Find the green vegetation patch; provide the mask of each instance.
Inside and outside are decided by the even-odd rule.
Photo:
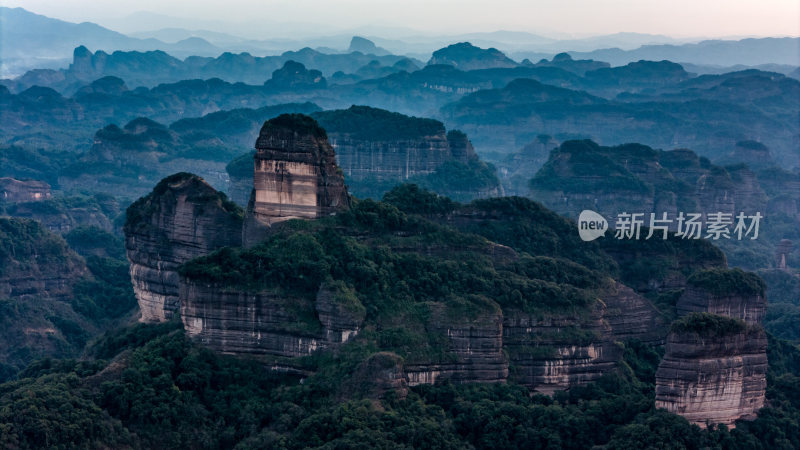
[[[349,134],[352,138],[374,141],[386,141],[419,139],[430,136],[444,135],[445,129],[444,125],[439,121],[432,119],[412,117],[398,113],[371,107],[354,105],[345,110],[323,111],[312,114],[329,133]]]
[[[733,335],[745,332],[748,329],[746,324],[743,320],[707,313],[691,313],[673,322],[671,326],[671,331],[677,333],[694,333],[706,337],[721,337]]]
[[[745,272],[738,268],[730,269],[721,269],[717,268],[698,271],[693,274],[687,279],[687,283],[692,286],[706,290],[717,296],[736,295],[754,295],[765,296],[766,285],[762,279],[757,275],[749,272]]]

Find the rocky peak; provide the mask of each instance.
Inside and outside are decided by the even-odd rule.
[[[248,219],[245,232],[245,242],[251,242],[249,236],[257,240],[258,230],[277,222],[293,218],[314,218],[334,213],[337,209],[349,206],[349,198],[344,183],[344,178],[335,161],[335,153],[327,138],[325,130],[311,117],[301,114],[283,114],[266,122],[262,127],[256,143],[254,189],[248,209]]]
[[[360,52],[366,54],[370,54],[378,56],[390,54],[387,50],[376,46],[374,42],[368,39],[358,36],[353,36],[349,45],[348,52]]]
[[[302,89],[323,89],[327,86],[327,82],[319,70],[308,69],[301,63],[291,60],[285,62],[284,66],[280,69],[276,70],[272,73],[272,78],[264,83],[265,87],[277,90],[286,90],[291,89],[295,90]]]
[[[666,353],[656,373],[656,406],[681,415],[691,422],[703,428],[710,424],[724,424],[732,427],[737,419],[755,419],[756,412],[764,405],[765,396],[767,363],[766,349],[767,343],[766,334],[760,326],[747,324],[741,320],[705,313],[692,313],[673,323],[667,340]]]
[[[242,210],[215,190],[200,177],[186,173],[179,173],[163,179],[149,195],[138,200],[128,208],[124,231],[126,248],[134,290],[142,312],[141,320],[156,322],[169,319],[178,308],[178,278],[177,267],[188,260],[204,255],[219,247],[241,245]]]
[[[494,48],[484,49],[475,46],[468,42],[461,42],[435,51],[427,65],[445,64],[453,66],[461,70],[472,70],[492,68],[508,68],[515,67],[519,65],[500,51]]]
[[[684,315],[694,312],[706,312],[742,320],[751,325],[760,324],[764,318],[767,303],[765,294],[766,286],[763,280],[755,274],[746,272],[739,269],[710,269],[698,271],[688,278],[686,289],[678,300],[676,307],[679,315]]]

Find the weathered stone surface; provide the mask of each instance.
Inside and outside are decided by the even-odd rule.
[[[256,143],[254,186],[253,197],[247,211],[248,223],[245,233],[245,244],[251,243],[250,236],[258,236],[257,229],[293,218],[315,218],[334,213],[337,209],[349,207],[349,199],[342,174],[336,165],[334,152],[323,129],[310,117],[300,114],[285,114],[265,122]]]
[[[509,378],[517,383],[528,386],[532,389],[547,394],[596,380],[604,373],[614,368],[622,353],[622,349],[609,338],[612,329],[603,320],[604,307],[599,301],[590,315],[586,317],[563,315],[547,317],[540,317],[520,311],[506,310],[503,325],[503,336],[504,346],[508,352],[512,369]]]
[[[725,424],[730,427],[737,419],[752,419],[764,403],[767,365],[766,348],[767,344],[766,335],[759,325],[736,334],[723,336],[701,336],[696,333],[670,333],[665,354],[656,374],[656,406],[681,415],[691,422],[703,427],[709,424]]]
[[[392,352],[380,352],[372,355],[358,366],[355,371],[345,382],[341,389],[340,397],[350,399],[357,397],[379,399],[385,396],[388,392],[393,392],[397,398],[405,398],[408,392],[408,385],[403,368],[403,359]]]
[[[322,325],[313,315],[313,303],[299,298],[288,298],[271,291],[252,293],[217,285],[204,283],[200,280],[189,280],[183,279],[180,284],[180,296],[181,316],[187,334],[207,347],[223,353],[268,355],[286,357],[306,356],[316,350],[329,347]],[[301,311],[310,312],[308,319],[301,318]]]
[[[660,312],[654,307],[652,303],[628,287],[618,282],[614,282],[603,294],[601,299],[605,305],[604,319],[611,328],[611,332],[615,340],[620,341],[631,339],[636,339],[644,342],[656,344],[663,344],[666,332],[665,322]]]
[[[334,343],[342,343],[357,335],[364,320],[365,314],[365,309],[353,292],[344,285],[332,283],[323,283],[316,297],[315,307],[317,315],[325,331],[325,340]]]
[[[19,180],[8,177],[4,177],[0,179],[0,202],[13,203],[38,201],[50,198],[51,194],[50,185],[42,181],[32,180]]]
[[[241,210],[223,197],[202,179],[194,175],[181,173],[166,178],[159,183],[152,193],[134,203],[127,211],[127,221],[124,229],[127,254],[130,264],[131,278],[141,311],[141,320],[147,322],[168,320],[178,308],[179,279],[176,268],[190,259],[204,255],[219,247],[241,245]]]
[[[486,307],[474,315],[461,313],[456,308],[443,304],[431,304],[432,316],[426,331],[435,335],[444,343],[444,354],[434,360],[423,357],[406,362],[405,370],[409,385],[430,384],[440,381],[449,380],[456,383],[479,382],[504,382],[508,375],[508,363],[503,351],[503,314],[499,307],[491,301],[487,301]]]
[[[50,201],[39,201],[14,204],[7,212],[15,217],[30,218],[38,221],[50,231],[63,235],[78,227],[84,226],[89,227],[95,227],[108,232],[114,231],[113,217],[121,211],[118,205],[101,206],[93,202],[85,202],[67,205],[56,200]]]
[[[737,292],[715,293],[706,288],[689,283],[676,304],[676,308],[679,315],[685,315],[692,312],[705,312],[743,320],[749,324],[760,324],[766,313],[767,300],[764,293],[745,293]]]
[[[182,321],[188,334],[208,347],[225,353],[244,354],[257,354],[284,357],[306,356],[319,349],[329,348],[343,343],[357,335],[364,319],[365,309],[347,286],[334,282],[323,283],[314,301],[271,290],[252,291],[244,288],[207,283],[200,279],[181,278],[179,295]]]

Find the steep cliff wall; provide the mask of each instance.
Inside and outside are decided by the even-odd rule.
[[[760,326],[750,326],[739,320],[705,314],[693,313],[674,325],[667,342],[666,353],[656,373],[656,406],[684,416],[688,420],[702,427],[712,424],[725,424],[730,427],[738,419],[754,419],[756,413],[764,404],[765,396],[767,363],[766,350],[767,343],[766,335]],[[700,326],[693,329],[692,324],[703,322]]]
[[[686,290],[678,300],[676,307],[679,315],[683,315],[693,312],[705,312],[740,319],[749,324],[760,324],[765,316],[767,303],[765,294],[766,286],[762,279],[753,273],[744,272],[738,269],[713,269],[695,272],[688,280]]]
[[[188,334],[208,347],[224,353],[269,355],[288,358],[306,356],[317,350],[331,347],[345,342],[357,335],[364,319],[364,308],[346,287],[338,283],[323,283],[314,302],[300,295],[294,295],[275,289],[250,290],[218,283],[208,283],[199,278],[181,278],[179,295],[182,321]]]
[[[130,264],[131,278],[141,311],[141,320],[147,322],[168,320],[178,308],[178,280],[177,267],[184,262],[223,246],[241,245],[242,212],[238,207],[227,200],[199,177],[184,172],[166,178],[159,183],[149,195],[140,199],[128,208],[126,223],[124,229],[127,254]]]
[[[593,381],[614,368],[622,356],[621,343],[632,338],[653,344],[662,344],[666,336],[663,318],[652,304],[629,288],[617,282],[610,282],[598,294],[601,298],[582,314],[561,314],[544,317],[512,309],[504,311],[503,332],[503,344],[509,355],[512,368],[509,379],[538,391],[548,394]]]
[[[764,403],[765,395],[767,359],[766,352],[766,335],[761,325],[766,309],[765,284],[758,276],[735,269],[712,269],[698,271],[687,280],[687,288],[677,301],[676,309],[683,317],[672,324],[665,355],[656,373],[656,406],[682,415],[701,426],[711,423],[723,423],[729,425],[740,419],[752,419]]]
[[[293,218],[315,218],[328,215],[349,205],[349,199],[342,174],[335,162],[335,155],[324,130],[310,117],[300,114],[284,114],[265,123],[256,142],[254,185],[253,194],[247,210],[247,219],[244,233],[246,246],[259,240],[267,226]]]
[[[674,219],[679,212],[705,214],[719,212],[735,215],[740,212],[751,214],[766,211],[768,199],[755,174],[744,166],[719,167],[689,150],[659,151],[640,144],[629,144],[613,147],[600,146],[590,141],[568,141],[560,146],[531,181],[531,196],[562,214],[576,216],[582,209],[592,209],[611,219],[623,212],[668,213],[668,217]],[[673,231],[677,225],[673,220],[671,227]]]
[[[426,333],[441,342],[441,353],[416,355],[406,362],[404,369],[410,386],[434,383],[438,381],[449,380],[456,383],[473,382],[498,382],[505,381],[508,375],[508,362],[503,351],[503,313],[497,304],[491,301],[484,302],[479,311],[467,313],[452,305],[430,304],[432,315],[426,326]]]
[[[181,316],[185,329],[189,335],[210,348],[224,353],[245,354],[263,354],[286,357],[307,356],[316,350],[325,348],[329,345],[325,339],[321,324],[313,314],[313,304],[300,298],[292,298],[269,291],[253,293],[207,284],[195,280],[180,282],[180,300]]]
[[[97,194],[91,197],[63,197],[13,204],[6,207],[5,211],[9,216],[34,219],[42,223],[48,230],[61,234],[65,234],[80,226],[95,227],[110,232],[114,229],[113,221],[121,211],[118,201],[112,196],[103,194]]]
[[[352,193],[357,196],[379,198],[396,184],[402,182],[413,182],[455,199],[464,200],[502,195],[502,189],[492,169],[480,161],[471,143],[465,134],[456,130],[446,131],[444,125],[436,120],[409,116],[380,109],[363,106],[353,106],[349,109],[319,112],[312,114],[327,131],[337,156],[338,163],[348,180]]]

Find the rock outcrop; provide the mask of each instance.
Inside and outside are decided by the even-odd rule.
[[[180,299],[181,317],[188,335],[209,348],[223,353],[265,355],[284,357],[307,356],[316,350],[329,347],[321,324],[313,314],[313,304],[301,298],[293,298],[270,291],[251,293],[221,285],[205,283],[201,280],[183,280],[180,284]]]
[[[665,357],[660,364],[656,376],[656,407],[669,410],[704,428],[709,424],[724,424],[730,427],[739,419],[754,419],[757,411],[764,405],[765,397],[767,362],[766,351],[767,343],[766,334],[760,326],[749,326],[735,319],[719,318],[730,322],[719,325],[730,329],[718,330],[703,328],[696,330],[674,327],[668,338]],[[691,321],[701,320],[701,314],[694,313],[686,318]]]
[[[267,226],[293,218],[315,218],[325,216],[349,205],[349,199],[342,174],[336,164],[334,151],[329,142],[325,131],[311,117],[300,114],[284,114],[264,123],[256,143],[254,187],[247,213],[247,219],[244,234],[246,244],[257,241]]]
[[[141,320],[145,322],[157,322],[169,319],[178,308],[179,281],[177,267],[188,260],[204,255],[217,248],[241,245],[242,212],[238,207],[216,191],[201,178],[191,174],[179,173],[166,178],[159,183],[149,195],[140,199],[128,208],[124,230],[126,247],[134,289],[141,311]]]
[[[224,353],[265,355],[289,358],[309,355],[316,350],[338,345],[357,335],[364,319],[365,309],[347,286],[341,283],[323,283],[314,301],[269,289],[254,292],[220,283],[208,283],[202,279],[182,277],[180,284],[181,317],[188,334],[208,347]]]
[[[493,301],[485,300],[480,311],[473,313],[466,313],[451,305],[435,304],[431,305],[431,317],[426,327],[426,332],[441,342],[442,352],[438,354],[424,355],[406,362],[404,369],[410,386],[434,383],[438,381],[449,380],[456,383],[473,382],[504,382],[508,375],[508,361],[503,352],[503,312]]]
[[[767,363],[766,348],[766,335],[761,325],[766,306],[764,282],[755,275],[737,270],[716,269],[697,272],[688,279],[687,288],[678,300],[676,308],[683,317],[673,323],[667,342],[666,353],[656,373],[656,406],[681,415],[702,427],[712,423],[732,426],[737,419],[754,419],[757,411],[764,405],[765,397]]]
[[[510,375],[511,379],[534,390],[548,394],[574,386],[587,383],[597,379],[604,373],[614,368],[622,353],[622,349],[609,339],[611,329],[604,321],[602,304],[598,303],[592,308],[591,314],[586,318],[568,315],[560,315],[542,318],[519,311],[506,311],[503,327],[504,341],[513,369]]]
[[[589,315],[560,314],[547,317],[511,310],[504,311],[503,344],[510,357],[510,364],[514,369],[508,378],[546,394],[594,381],[616,366],[622,355],[623,348],[620,343],[632,339],[657,345],[664,342],[664,320],[652,304],[629,288],[617,282],[609,282],[608,286],[601,290],[601,300],[593,304]]]
[[[121,212],[118,201],[112,196],[103,194],[98,194],[92,197],[63,197],[15,204],[5,207],[6,214],[14,217],[29,218],[39,221],[49,230],[63,235],[78,227],[84,226],[89,227],[95,227],[111,233],[114,229],[113,219]]]
[[[14,203],[38,201],[51,198],[51,192],[50,185],[44,182],[35,180],[19,180],[7,177],[4,177],[0,179],[0,202],[10,203]]]
[[[761,323],[766,313],[766,285],[757,275],[736,269],[729,270],[723,269],[712,269],[697,272],[688,279],[687,286],[684,292],[678,300],[676,308],[679,315],[685,315],[694,312],[703,312],[740,319],[752,325]]]
[[[414,182],[453,198],[461,200],[502,195],[502,190],[493,172],[480,161],[467,135],[457,130],[446,131],[444,125],[437,120],[414,117],[366,106],[353,106],[345,110],[324,111],[312,114],[326,130],[335,150],[338,164],[342,168],[354,195],[379,198],[384,192],[400,182]],[[446,176],[437,172],[449,167],[458,167],[459,176],[445,180]]]

